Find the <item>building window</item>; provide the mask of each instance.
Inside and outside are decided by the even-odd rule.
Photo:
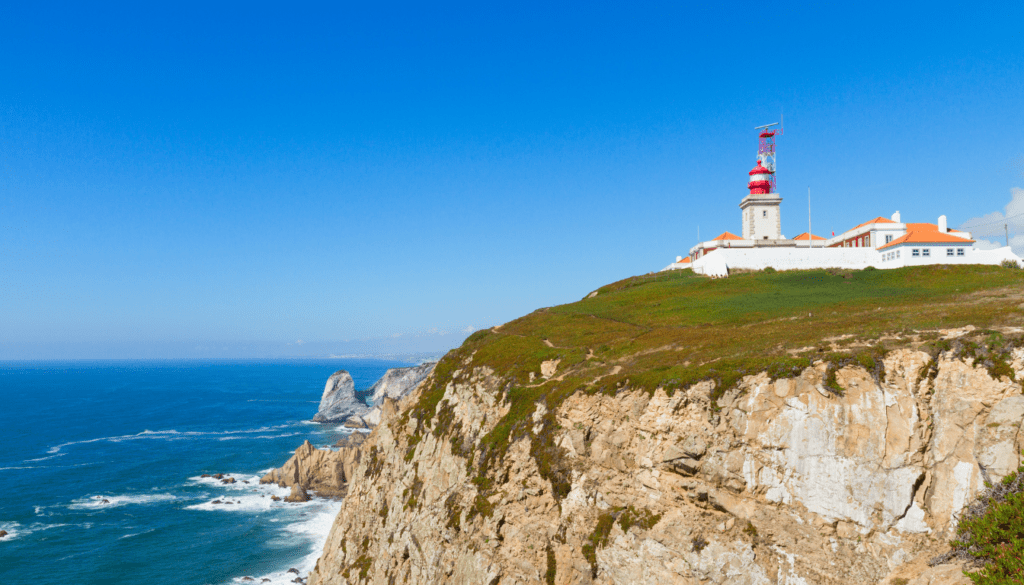
[[[963,248],[958,248],[957,251],[957,256],[959,256],[961,257],[965,255],[965,249]]]
[[[765,209],[763,212],[763,217],[767,217],[767,212]]]
[[[925,248],[923,249],[922,250],[922,256],[929,257],[930,255],[930,249],[926,248]]]
[[[954,249],[952,248],[948,248],[946,251],[946,253],[947,257],[951,257],[954,256]]]
[[[889,243],[893,240],[893,236],[891,235],[886,235],[885,238],[885,243]]]
[[[864,246],[866,247],[870,247],[871,243],[870,234],[864,236]]]
[[[897,250],[895,254],[897,259],[898,258],[900,257],[900,250]]]
[[[912,252],[912,256],[915,257],[919,256],[919,249],[913,249]]]

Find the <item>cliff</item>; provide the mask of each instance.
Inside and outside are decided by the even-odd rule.
[[[1024,402],[1019,381],[1024,373],[1020,271],[969,267],[864,273],[751,274],[715,282],[681,276],[632,279],[603,288],[579,303],[544,310],[473,336],[443,359],[423,384],[388,413],[362,446],[343,505],[309,583],[503,583],[652,583],[827,584],[896,583],[931,585],[968,583],[957,564],[927,564],[946,550],[959,513],[986,482],[998,480],[1020,464]]]

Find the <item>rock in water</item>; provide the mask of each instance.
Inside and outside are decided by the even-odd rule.
[[[8,534],[6,531],[2,530],[0,530],[0,538],[6,537]]]
[[[298,486],[301,490],[313,490],[321,497],[344,497],[346,490],[347,482],[354,472],[359,462],[359,452],[357,447],[343,448],[338,451],[315,448],[309,441],[305,441],[282,467],[271,471],[259,481],[264,484],[274,483],[282,487],[292,487],[295,496],[294,486]]]
[[[350,374],[344,370],[339,370],[330,376],[325,386],[317,414],[313,418],[313,422],[343,422],[352,416],[360,416],[366,414],[369,408],[357,398],[353,380]]]
[[[306,502],[310,500],[310,497],[306,491],[298,484],[293,484],[291,487],[291,494],[283,499],[288,502]]]

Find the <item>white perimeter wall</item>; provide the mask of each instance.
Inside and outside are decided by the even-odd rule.
[[[997,265],[1007,258],[1023,264],[1021,258],[1017,256],[1007,247],[991,250],[980,250],[968,248],[964,257],[946,257],[945,246],[933,248],[931,257],[912,257],[910,248],[901,246],[900,258],[887,261],[882,260],[884,253],[871,248],[719,248],[691,263],[695,273],[718,277],[727,276],[729,271],[738,269],[759,270],[769,267],[779,270],[802,270],[828,268],[861,269],[871,266],[881,269],[899,268],[906,266],[933,264],[980,264]],[[692,266],[673,263],[663,270],[675,269]]]

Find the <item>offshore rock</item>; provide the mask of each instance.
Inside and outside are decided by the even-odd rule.
[[[828,585],[905,582],[912,585],[970,585],[957,564],[928,567],[928,560],[945,551],[959,512],[983,486],[985,472],[995,482],[1020,463],[1024,402],[1020,384],[1004,376],[995,380],[981,364],[939,356],[934,377],[920,375],[932,356],[916,350],[890,351],[878,378],[858,366],[835,372],[842,393],[826,392],[827,370],[822,362],[789,379],[750,374],[712,405],[713,381],[674,391],[573,394],[550,413],[538,402],[534,420],[554,415],[551,440],[557,448],[543,463],[567,468],[571,485],[561,498],[541,470],[533,450],[537,430],[516,436],[489,476],[490,490],[484,494],[468,459],[487,447],[480,442],[508,414],[507,381],[487,367],[472,367],[468,359],[453,375],[425,429],[410,415],[419,393],[384,405],[380,423],[358,448],[359,460],[348,479],[348,493],[308,584],[337,585],[350,583],[485,584],[554,583],[558,585],[629,583]],[[1024,379],[1024,353],[1017,350],[1012,366],[1017,380]],[[624,521],[632,514],[648,521]]]
[[[370,408],[357,398],[353,380],[350,374],[344,370],[339,370],[330,376],[325,386],[317,414],[313,418],[313,422],[345,422],[349,417],[365,415]]]
[[[346,492],[348,478],[354,473],[359,460],[359,452],[357,448],[342,448],[337,451],[316,448],[307,440],[296,450],[294,455],[281,467],[270,472],[261,478],[260,484],[274,483],[282,487],[292,487],[292,494],[285,499],[293,502],[289,498],[296,496],[296,488],[302,491],[310,490],[323,497],[343,497]]]

